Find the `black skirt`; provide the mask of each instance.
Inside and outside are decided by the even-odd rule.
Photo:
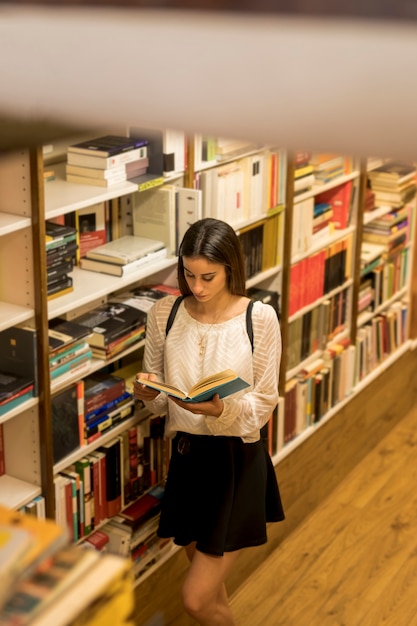
[[[220,556],[225,552],[263,544],[267,542],[266,523],[285,519],[273,464],[263,442],[245,443],[238,437],[191,435],[179,432],[173,440],[172,453],[165,492],[163,499],[158,533],[160,537],[173,537],[176,544],[183,546],[195,541],[197,549],[205,553]]]

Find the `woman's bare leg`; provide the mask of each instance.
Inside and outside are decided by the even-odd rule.
[[[195,619],[202,626],[233,626],[235,623],[229,607],[225,584],[225,580],[239,552],[235,551],[226,553],[221,557],[204,554],[195,549],[195,544],[191,544],[185,548],[190,562],[190,568],[183,586],[183,601],[186,612]]]

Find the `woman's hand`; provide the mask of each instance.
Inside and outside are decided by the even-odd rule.
[[[139,383],[135,379],[134,386],[134,394],[135,398],[145,402],[154,400],[159,394],[159,391],[150,388],[143,384]],[[141,372],[136,374],[139,375],[143,378],[149,380],[155,380],[156,382],[157,378],[154,374],[144,373]]]
[[[172,396],[169,396],[169,400],[188,411],[194,414],[201,414],[213,417],[218,417],[222,414],[224,406],[223,402],[220,398],[218,394],[216,394],[211,401],[197,403],[185,402]]]

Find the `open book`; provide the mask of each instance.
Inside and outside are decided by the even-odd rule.
[[[249,387],[249,383],[240,378],[233,370],[228,369],[212,375],[211,375],[200,380],[190,388],[187,392],[167,383],[155,381],[151,381],[140,376],[136,377],[136,381],[148,387],[178,398],[186,402],[203,402],[211,400],[215,394],[219,394],[220,398],[226,397],[243,389]]]

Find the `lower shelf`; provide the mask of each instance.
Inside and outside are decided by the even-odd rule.
[[[40,487],[21,480],[7,474],[5,474],[0,477],[0,504],[11,509],[17,509],[23,506],[42,493]]]

